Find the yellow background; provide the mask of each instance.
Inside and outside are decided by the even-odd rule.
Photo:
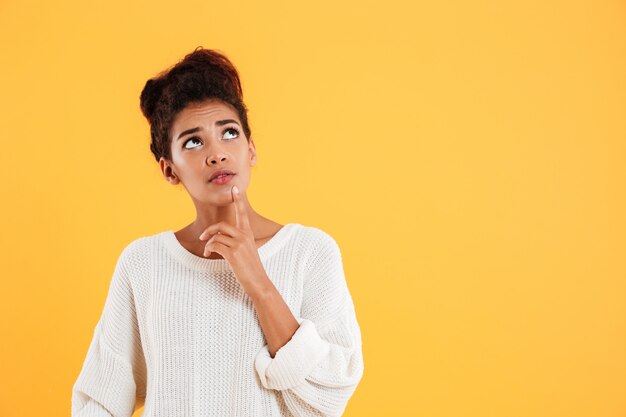
[[[626,7],[623,1],[487,1],[405,2],[179,1],[56,2],[3,0],[0,4],[0,118],[2,184],[0,321],[0,416],[69,416],[71,393],[103,306],[115,262],[125,244],[138,237],[184,226],[194,219],[195,210],[185,190],[166,183],[149,151],[149,128],[139,109],[139,95],[145,81],[200,45],[225,52],[239,69],[259,157],[247,195],[256,211],[280,223],[296,222],[325,229],[342,248],[345,271],[363,333],[365,374],[346,411],[345,416],[608,417],[626,416]]]

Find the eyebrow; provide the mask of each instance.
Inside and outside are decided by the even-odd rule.
[[[178,141],[180,139],[184,136],[202,130],[201,127],[196,127],[184,131],[180,133],[176,140]],[[215,125],[220,126],[227,125],[225,124],[232,123],[239,125],[239,124],[236,120],[230,119],[225,119],[223,120],[219,120],[215,122]]]

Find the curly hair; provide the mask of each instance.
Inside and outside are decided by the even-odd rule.
[[[169,135],[171,125],[177,113],[183,109],[190,103],[203,101],[209,99],[218,99],[233,106],[238,114],[246,137],[249,143],[251,133],[248,121],[247,108],[243,101],[243,93],[239,76],[235,67],[232,63],[223,53],[199,46],[175,65],[160,73],[147,81],[140,95],[140,109],[150,124],[151,141],[150,149],[158,163],[160,156],[171,161],[171,139]]]

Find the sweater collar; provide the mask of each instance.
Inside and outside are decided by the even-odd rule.
[[[210,259],[198,256],[188,251],[176,238],[174,230],[168,230],[160,233],[161,241],[165,247],[173,256],[184,264],[194,269],[205,271],[226,271],[231,270],[230,265],[226,259]],[[289,237],[298,225],[297,223],[287,223],[282,227],[266,242],[258,248],[259,257],[263,261],[270,257],[276,250],[278,250]]]

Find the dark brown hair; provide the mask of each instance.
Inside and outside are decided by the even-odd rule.
[[[169,130],[176,114],[183,109],[190,103],[203,101],[209,99],[218,99],[233,106],[238,114],[246,137],[249,143],[251,133],[247,117],[247,108],[243,101],[243,94],[238,73],[235,67],[223,53],[199,46],[192,52],[186,55],[180,62],[147,81],[140,95],[140,103],[141,111],[150,124],[151,132],[151,140],[150,149],[158,163],[161,156],[171,161]]]

